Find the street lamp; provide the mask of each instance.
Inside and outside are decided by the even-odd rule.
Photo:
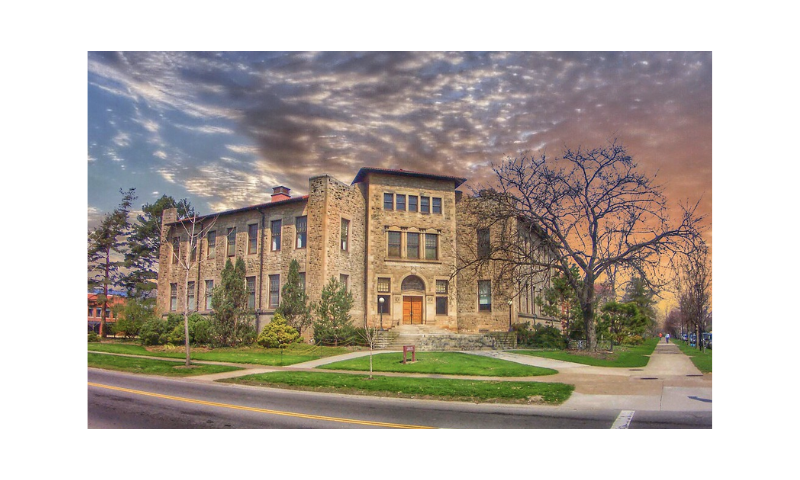
[[[509,310],[509,330],[507,331],[511,332],[513,330],[512,327],[512,312],[513,300],[511,299],[508,300]]]
[[[380,323],[380,331],[383,331],[382,322],[383,307],[385,300],[383,297],[379,297],[379,303]]]

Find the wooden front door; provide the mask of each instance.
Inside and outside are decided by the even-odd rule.
[[[423,324],[422,311],[422,297],[416,296],[403,296],[403,324]]]

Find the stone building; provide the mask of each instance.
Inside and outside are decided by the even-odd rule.
[[[184,290],[186,271],[178,262],[175,253],[184,255],[188,246],[187,222],[178,222],[175,209],[164,212],[164,239],[159,259],[158,302],[160,312],[182,312],[185,299],[190,310],[210,314],[210,295],[228,258],[241,257],[245,262],[250,305],[255,311],[259,330],[270,320],[278,305],[291,260],[297,260],[310,302],[319,300],[324,285],[332,277],[347,285],[355,300],[351,315],[355,324],[391,329],[403,325],[421,325],[458,333],[508,331],[510,323],[541,321],[534,299],[550,279],[543,277],[534,285],[515,285],[479,271],[459,271],[459,263],[472,252],[466,246],[479,244],[479,232],[467,228],[462,205],[466,200],[457,189],[466,179],[443,175],[364,167],[349,185],[327,175],[309,178],[308,196],[291,197],[287,187],[275,187],[271,202],[198,218],[194,227],[202,233],[189,274],[188,291]],[[490,237],[505,234],[492,230]]]

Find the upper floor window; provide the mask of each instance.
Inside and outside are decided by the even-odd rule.
[[[172,246],[173,251],[172,262],[174,264],[178,263],[179,258],[180,254],[180,237],[175,236],[177,237],[173,237]]]
[[[342,218],[341,223],[341,250],[345,251],[349,251],[349,235],[350,221]]]
[[[477,229],[477,252],[479,258],[488,258],[491,254],[490,231],[489,229]]]
[[[195,237],[194,240],[193,244],[191,247],[190,257],[190,261],[193,262],[197,259],[197,254],[198,244],[200,240],[198,240],[200,239]]]
[[[401,257],[401,232],[389,231],[388,234],[388,257],[399,258]]]
[[[306,248],[307,244],[307,216],[296,217],[296,248],[301,249]]]
[[[272,236],[271,245],[271,251],[279,251],[281,246],[281,232],[282,220],[275,220],[271,222],[271,238]]]
[[[236,244],[236,227],[231,227],[233,228],[228,228],[227,237],[227,256],[235,256]]]
[[[207,253],[206,258],[211,259],[215,258],[216,235],[216,231],[210,231],[207,235]]]
[[[393,194],[391,193],[384,193],[384,209],[387,210],[393,210]]]
[[[425,234],[425,260],[438,260],[438,234]]]
[[[432,213],[435,214],[441,214],[442,212],[442,199],[440,198],[433,198],[432,201]]]
[[[409,195],[408,198],[408,211],[411,212],[417,212],[418,210],[418,197]]]
[[[407,243],[406,254],[407,252],[407,258],[412,259],[416,259],[420,258],[420,233],[408,232],[406,237]]]
[[[401,211],[405,211],[406,209],[406,195],[402,194],[397,194],[396,197],[396,210]]]
[[[253,254],[257,253],[258,239],[258,224],[249,224],[248,227],[248,254]]]
[[[420,199],[420,212],[424,214],[426,214],[430,213],[430,197],[421,196]]]

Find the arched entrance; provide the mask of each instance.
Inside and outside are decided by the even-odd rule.
[[[403,319],[402,323],[405,325],[424,324],[423,307],[423,303],[425,288],[425,283],[419,276],[411,275],[404,279],[401,285],[401,289],[403,294]]]

